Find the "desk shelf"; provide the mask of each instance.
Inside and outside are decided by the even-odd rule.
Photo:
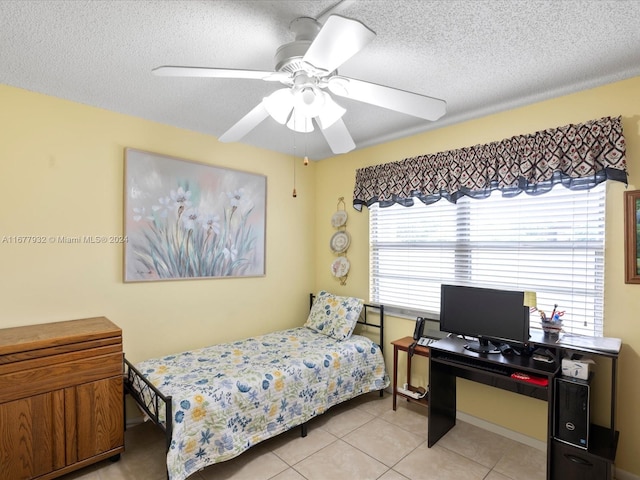
[[[449,366],[451,373],[457,377],[469,380],[543,400],[549,400],[549,385],[557,372],[557,367],[545,363],[540,370],[531,365],[531,358],[517,358],[516,362],[509,363],[502,361],[503,356],[499,359],[482,361],[478,358],[471,356],[467,357],[451,356],[435,350],[432,354],[434,360],[441,364]],[[530,374],[530,376],[546,380],[547,385],[539,385],[510,377],[517,372]]]

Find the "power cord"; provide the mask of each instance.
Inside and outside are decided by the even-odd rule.
[[[428,395],[428,390],[422,387],[418,387],[416,390],[420,395],[419,394],[418,399],[421,399]]]

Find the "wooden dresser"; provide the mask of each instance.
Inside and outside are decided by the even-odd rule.
[[[124,450],[123,358],[121,329],[104,317],[98,317],[37,325],[0,329],[0,464],[1,476],[3,480],[52,479],[110,457],[117,459]]]

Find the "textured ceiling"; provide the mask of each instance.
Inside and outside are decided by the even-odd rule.
[[[262,70],[273,71],[275,49],[293,40],[289,22],[300,16],[317,17],[338,0],[230,0],[118,0],[1,0],[0,5],[0,83],[18,87],[219,137],[280,84],[255,80],[156,77],[150,71],[159,65],[182,65]],[[434,123],[346,99],[336,99],[348,110],[343,119],[359,148],[614,81],[640,75],[640,1],[554,0],[550,1],[520,0],[359,0],[344,2],[331,11],[361,21],[378,34],[373,41],[338,70],[343,75],[443,99],[447,102],[447,115]],[[333,156],[321,133],[296,134],[268,118],[241,141],[250,145],[281,152],[301,154],[304,147],[312,161]]]

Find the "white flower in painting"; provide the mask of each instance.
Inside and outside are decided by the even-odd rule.
[[[171,200],[179,207],[184,207],[183,210],[192,205],[190,200],[191,196],[191,191],[187,190],[186,192],[183,187],[179,187],[178,190],[172,190],[170,193]]]
[[[134,215],[133,216],[134,221],[139,222],[143,217],[145,212],[145,208],[143,207],[141,208],[133,208]]]
[[[244,195],[244,190],[245,189],[241,188],[232,192],[227,192],[227,195],[230,201],[230,205],[236,209],[239,205],[243,195]]]
[[[220,234],[220,229],[219,216],[214,214],[209,214],[211,215],[204,216],[202,220],[202,226],[205,231],[209,234],[213,233]]]
[[[223,251],[223,255],[227,261],[230,257],[232,261],[235,261],[237,257],[237,249],[233,246],[229,251],[229,249],[225,247]]]
[[[200,221],[200,218],[196,209],[190,208],[185,210],[181,217],[182,222],[185,229],[189,230],[193,230],[197,226]]]
[[[153,205],[151,209],[155,212],[159,212],[159,216],[163,218],[167,218],[168,214],[172,209],[173,204],[171,198],[167,196],[158,199],[159,205]]]
[[[144,219],[149,220],[153,220],[153,216],[145,216],[146,211],[145,207],[136,207],[132,209],[134,213],[133,218],[134,221],[138,222],[144,218]]]

